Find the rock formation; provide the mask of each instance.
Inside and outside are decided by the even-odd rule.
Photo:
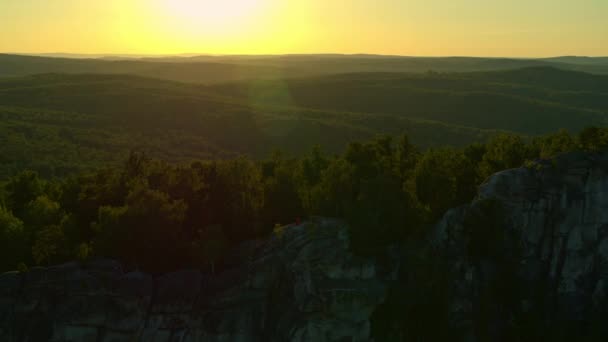
[[[120,263],[100,260],[84,264],[72,263],[50,268],[36,268],[24,273],[0,274],[0,341],[32,341],[313,341],[370,341],[370,316],[385,299],[390,279],[406,279],[408,286],[394,282],[393,292],[426,284],[410,277],[395,277],[395,267],[381,268],[372,260],[355,256],[350,252],[347,228],[337,220],[320,219],[300,226],[292,226],[266,240],[246,243],[229,253],[220,274],[210,275],[194,270],[177,272],[157,277],[138,272],[123,272]],[[542,340],[552,339],[550,332],[559,337],[574,336],[578,340],[606,340],[608,311],[608,154],[569,153],[550,160],[496,174],[480,187],[479,195],[471,204],[449,211],[430,234],[432,255],[445,263],[449,293],[447,299],[449,328],[462,335],[453,335],[453,340],[481,341]],[[412,271],[404,265],[400,274]]]
[[[434,238],[436,251],[447,261],[452,277],[450,315],[453,326],[467,332],[470,340],[480,340],[482,335],[491,340],[509,340],[508,333],[536,330],[559,331],[563,334],[571,333],[580,340],[591,335],[608,337],[604,330],[608,300],[608,154],[569,153],[548,161],[541,161],[529,167],[504,171],[493,176],[481,186],[478,197],[472,204],[449,211],[438,225]],[[499,204],[501,214],[478,219],[490,207],[489,203]],[[476,228],[475,234],[484,233],[486,238],[482,243],[474,241],[473,232]],[[470,227],[481,222],[481,227]],[[531,329],[530,324],[537,326]]]
[[[282,233],[267,240],[247,243],[234,250],[226,260],[225,271],[215,276],[202,274],[195,270],[176,272],[155,278],[140,272],[123,272],[120,263],[106,260],[91,261],[85,264],[72,263],[50,268],[35,268],[26,273],[7,273],[0,276],[0,341],[54,341],[58,342],[79,341],[105,342],[134,341],[368,341],[370,333],[369,316],[385,296],[385,284],[378,277],[374,262],[353,256],[348,249],[349,241],[346,227],[338,221],[319,220],[305,225],[288,227]]]

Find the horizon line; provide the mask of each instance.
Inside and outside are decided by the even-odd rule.
[[[370,53],[363,52],[357,53],[324,52],[314,53],[270,53],[266,54],[260,53],[254,53],[250,54],[244,53],[223,54],[215,53],[190,53],[186,52],[180,53],[116,53],[112,52],[106,53],[86,53],[64,52],[41,52],[37,53],[27,52],[4,52],[0,51],[0,55],[32,56],[62,58],[74,58],[85,57],[96,59],[106,57],[120,57],[141,58],[150,57],[154,58],[179,57],[183,58],[202,57],[270,57],[293,56],[364,56],[381,57],[404,58],[474,58],[497,59],[538,59],[561,58],[569,57],[572,58],[608,58],[608,55],[574,55],[570,54],[562,55],[530,56],[494,56],[472,55],[409,55]]]

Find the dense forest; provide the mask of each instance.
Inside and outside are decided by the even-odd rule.
[[[608,77],[546,67],[536,67],[513,70],[469,73],[428,73],[423,75],[390,73],[364,73],[278,81],[258,82],[252,99],[261,104],[283,103],[321,110],[373,113],[428,120],[481,129],[499,129],[528,134],[543,134],[565,127],[578,131],[588,125],[601,125],[606,123],[608,106]],[[213,87],[222,93],[245,97],[252,94],[251,86],[241,83],[217,85]]]
[[[0,272],[79,261],[107,258],[119,260],[127,270],[139,270],[157,275],[181,269],[201,270],[205,275],[230,273],[229,253],[235,246],[265,238],[280,238],[294,223],[306,221],[314,228],[318,217],[339,218],[349,225],[352,252],[375,261],[379,274],[391,268],[398,250],[408,269],[392,278],[387,298],[372,314],[370,327],[375,340],[450,340],[459,333],[451,330],[446,317],[450,279],[443,260],[429,248],[428,237],[446,211],[472,201],[480,184],[497,171],[518,167],[537,168],[552,167],[549,159],[565,152],[608,150],[608,76],[600,74],[606,60],[570,57],[542,60],[397,58],[370,56],[316,56],[313,64],[310,56],[249,56],[111,60],[78,60],[0,55],[0,77],[6,64],[16,77],[0,78]],[[490,199],[463,219],[469,244],[464,257],[492,256],[495,260],[509,262],[498,253],[501,233],[494,229],[503,209]],[[517,286],[507,274],[486,302],[514,303]],[[506,330],[529,337],[543,336],[542,324],[525,315],[516,319],[529,321]]]
[[[0,79],[0,180],[28,168],[47,178],[59,177],[107,166],[119,166],[132,150],[145,151],[150,158],[182,163],[197,159],[230,159],[240,155],[258,159],[267,157],[277,145],[287,153],[302,156],[315,145],[321,145],[328,154],[342,153],[350,142],[369,140],[380,134],[395,136],[406,134],[422,151],[431,147],[450,146],[462,147],[475,142],[483,143],[498,133],[516,133],[528,138],[556,131],[564,126],[573,134],[588,126],[605,126],[607,119],[608,77],[544,67],[517,70],[465,73],[362,73],[234,82],[203,85],[123,75],[79,74],[50,74]]]
[[[418,240],[447,209],[468,202],[476,194],[476,187],[494,172],[571,150],[604,148],[607,130],[583,128],[605,126],[608,118],[608,76],[580,72],[571,65],[600,68],[605,59],[560,58],[548,60],[517,60],[461,58],[405,58],[370,56],[248,56],[110,60],[67,59],[2,55],[2,65],[19,77],[0,78],[0,157],[2,270],[100,256],[115,257],[143,270],[161,272],[181,267],[215,268],[223,252],[235,243],[272,234],[283,225],[316,215],[344,218],[352,226],[354,247],[361,254],[375,254],[392,241]],[[217,74],[205,74],[205,68],[191,77],[208,77],[205,82],[184,83],[172,67],[188,74],[190,63],[200,67],[206,63],[256,70],[250,75],[213,67]],[[73,73],[21,76],[39,72],[65,72]]]
[[[46,179],[31,171],[23,171],[3,181],[0,190],[0,270],[25,269],[34,265],[47,265],[74,259],[84,260],[96,256],[118,258],[131,267],[157,273],[192,266],[212,273],[221,267],[221,255],[233,245],[243,241],[280,233],[286,225],[318,215],[343,218],[350,224],[353,250],[362,255],[381,255],[388,245],[422,240],[433,223],[448,209],[470,201],[476,195],[476,187],[491,174],[504,169],[522,166],[533,167],[536,160],[575,150],[596,151],[608,147],[608,129],[588,128],[575,137],[564,131],[530,139],[511,134],[498,134],[486,143],[477,143],[461,148],[450,147],[422,150],[413,145],[405,135],[396,140],[386,135],[364,143],[351,143],[343,154],[329,156],[318,146],[302,157],[296,157],[277,151],[264,160],[256,161],[244,157],[173,164],[148,158],[145,154],[132,152],[119,167],[109,167],[60,179]]]

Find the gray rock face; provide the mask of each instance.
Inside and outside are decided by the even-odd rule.
[[[101,260],[82,265],[73,263],[50,268],[35,268],[24,274],[8,273],[0,275],[0,341],[52,341],[59,342],[78,341],[107,342],[132,341],[368,341],[370,333],[369,319],[376,306],[384,300],[386,289],[383,281],[378,279],[374,262],[353,256],[348,249],[349,242],[345,225],[337,221],[320,220],[316,222],[288,228],[283,233],[265,241],[251,242],[236,249],[228,258],[229,269],[216,276],[204,275],[196,270],[176,272],[155,278],[139,272],[124,273],[119,263]]]
[[[608,302],[608,154],[598,155],[571,153],[559,157],[552,161],[540,163],[537,167],[508,170],[492,176],[480,189],[478,198],[470,205],[449,211],[437,226],[434,240],[436,251],[446,258],[453,277],[450,315],[453,325],[472,332],[482,316],[486,328],[497,337],[510,325],[523,324],[512,317],[528,320],[537,319],[539,324],[566,325],[581,328],[596,320],[605,318]],[[474,257],[468,251],[471,245],[466,217],[480,209],[490,198],[499,202],[504,214],[498,217],[502,241],[497,254],[506,257],[498,259],[489,255]],[[496,298],[501,296],[509,298],[503,302]],[[487,299],[489,291],[492,299],[489,304]]]

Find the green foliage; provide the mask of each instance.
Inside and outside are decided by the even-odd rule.
[[[120,259],[128,265],[153,272],[163,272],[186,267],[198,267],[217,272],[224,254],[235,244],[274,233],[281,236],[281,229],[274,229],[276,222],[292,223],[306,217],[325,216],[345,219],[351,228],[351,246],[356,254],[381,256],[388,245],[420,242],[428,233],[428,228],[448,209],[472,201],[478,185],[488,174],[505,168],[535,164],[533,160],[578,149],[597,151],[603,148],[602,139],[607,129],[589,129],[577,140],[564,131],[551,135],[528,140],[512,135],[499,135],[486,144],[476,143],[463,148],[445,148],[420,151],[404,136],[397,138],[381,136],[371,141],[351,144],[343,154],[329,157],[316,147],[303,157],[290,157],[279,151],[266,160],[254,161],[245,157],[178,164],[155,160],[142,153],[132,153],[118,166],[57,180],[43,180],[32,172],[21,172],[0,185],[4,205],[0,206],[0,242],[3,253],[2,270],[14,269],[19,262],[27,264],[47,264],[76,259],[83,260],[100,256]],[[493,217],[498,215],[490,204],[481,202],[485,209],[466,218],[471,238],[470,257],[487,259],[503,241]]]
[[[14,269],[21,262],[25,261],[27,257],[27,240],[23,222],[17,218],[8,210],[4,207],[0,205],[0,270],[7,270]]]
[[[284,235],[286,227],[281,225],[282,224],[276,223],[273,229],[273,233],[278,239],[282,239],[282,238]]]
[[[422,148],[445,146],[464,146],[473,142],[482,142],[498,132],[508,131],[524,135],[544,134],[566,126],[572,133],[592,125],[601,126],[606,124],[608,77],[546,68],[465,74],[427,74],[375,73],[302,77],[254,83],[241,81],[235,83],[204,86],[124,75],[130,68],[126,68],[120,75],[84,74],[50,74],[0,80],[0,180],[26,169],[36,171],[45,178],[63,177],[108,166],[118,167],[133,150],[146,151],[151,158],[184,163],[197,159],[230,158],[240,155],[262,158],[278,146],[300,156],[319,143],[330,153],[340,153],[353,141],[368,140],[379,134],[398,135],[406,133],[411,142]],[[323,74],[332,74],[342,66],[332,61],[333,68],[324,70]],[[154,63],[146,63],[141,66],[147,68]]]
[[[263,179],[264,189],[264,203],[262,211],[262,217],[265,224],[272,222],[289,222],[295,218],[300,216],[304,211],[302,201],[300,197],[299,186],[296,172],[298,165],[296,160],[285,160],[281,156],[277,156],[270,161],[261,166],[264,171]]]
[[[499,134],[487,143],[485,152],[482,159],[479,170],[481,177],[485,179],[494,173],[503,170],[522,166],[527,157],[529,157],[529,149],[524,140],[519,136],[511,134]]]
[[[580,132],[579,137],[579,143],[582,149],[595,152],[606,149],[608,146],[608,130],[595,127],[589,127]]]
[[[360,182],[355,201],[347,211],[344,216],[351,225],[351,240],[352,246],[356,253],[361,254],[374,255],[381,252],[383,248],[397,241],[403,241],[406,237],[410,237],[420,224],[420,215],[417,211],[414,200],[408,194],[403,192],[400,179],[390,174],[379,174],[373,178],[364,180]]]
[[[604,93],[608,88],[608,77],[539,67],[496,72],[456,74],[441,73],[420,75],[393,73],[360,73],[292,79],[287,82],[293,102],[299,106],[319,110],[364,113],[376,113],[383,116],[385,125],[365,117],[369,127],[384,127],[383,133],[394,133],[388,126],[403,127],[395,117],[404,117],[434,121],[455,126],[502,130],[533,135],[549,133],[565,127],[573,131],[578,131],[589,125],[605,125],[608,105]],[[247,87],[240,84],[214,86],[221,92],[236,97],[246,95]],[[408,129],[407,134],[418,140],[418,133],[429,139],[445,139],[446,130],[431,132],[426,130],[415,133]]]
[[[437,217],[443,214],[447,209],[466,203],[474,196],[478,182],[476,164],[471,160],[461,151],[453,149],[446,148],[431,150],[424,154],[416,166],[415,171],[415,185],[417,198],[425,205],[429,207],[433,216]]]
[[[92,247],[89,244],[85,243],[80,243],[77,248],[76,252],[76,256],[77,260],[81,262],[85,262],[90,258],[93,253]]]
[[[346,113],[327,110],[315,110],[291,104],[287,107],[269,105],[252,107],[249,96],[218,96],[215,89],[209,89],[199,86],[126,76],[90,75],[45,75],[0,82],[0,137],[0,180],[25,169],[35,170],[46,178],[67,176],[107,166],[117,167],[132,150],[146,151],[153,158],[176,162],[189,162],[194,159],[229,158],[244,154],[254,157],[266,156],[276,145],[300,155],[316,144],[321,144],[330,152],[341,152],[350,141],[368,139],[379,133],[399,134],[407,131],[418,144],[431,145],[446,143],[459,145],[488,136],[491,132],[474,128],[453,126],[395,115],[388,117],[365,113]]]
[[[0,270],[27,270],[27,266],[101,257],[118,258],[129,267],[157,273],[192,267],[214,273],[221,272],[223,256],[238,243],[274,234],[281,239],[290,222],[317,215],[341,218],[349,223],[352,251],[386,261],[388,246],[403,244],[407,262],[387,300],[374,314],[372,329],[378,341],[458,339],[458,332],[449,330],[450,271],[434,252],[420,248],[432,225],[450,208],[472,201],[479,184],[495,172],[524,165],[538,167],[541,160],[575,150],[598,152],[608,148],[607,112],[608,78],[547,68],[464,74],[429,73],[418,75],[395,73],[413,68],[409,59],[382,60],[387,73],[328,75],[332,73],[361,71],[376,62],[354,58],[323,58],[322,66],[300,57],[282,59],[238,60],[222,66],[196,66],[179,63],[110,63],[86,62],[71,71],[103,71],[184,80],[237,81],[205,86],[119,75],[44,75],[0,81]],[[480,305],[474,309],[478,340],[488,339],[487,318],[507,312],[521,313],[513,306],[522,287],[513,269],[519,248],[502,228],[502,209],[494,200],[483,200],[466,215],[464,227],[468,238],[467,255],[479,269],[487,259],[501,267],[479,290]],[[418,59],[415,67],[441,64],[441,70],[479,70],[502,60],[469,61]],[[535,318],[532,313],[510,321],[523,336],[543,337],[534,327]],[[65,71],[56,61],[32,59],[23,71]],[[309,76],[251,83],[233,78],[271,73],[284,75]],[[285,149],[263,160],[277,145]],[[564,127],[569,129],[545,136],[535,136]],[[510,68],[530,61],[508,61]]]
[[[101,252],[112,255],[148,270],[168,271],[172,264],[180,259],[179,252],[183,247],[180,243],[179,238],[187,206],[182,200],[173,200],[165,193],[148,188],[146,184],[135,184],[125,200],[125,205],[120,207],[103,207],[99,209],[98,221],[94,224],[94,228],[98,233],[98,237],[94,242]]]
[[[301,204],[306,211],[311,212],[319,208],[314,208],[318,200],[312,196],[319,196],[315,193],[316,185],[321,182],[323,174],[330,164],[330,161],[323,153],[320,146],[315,146],[309,154],[301,158],[294,172],[294,176],[295,180],[298,185],[298,193],[301,200]]]
[[[32,255],[36,264],[42,264],[49,265],[57,260],[56,258],[63,253],[66,253],[66,240],[65,235],[60,226],[52,225],[40,229],[35,235],[35,239],[32,248]]]
[[[45,195],[41,195],[34,200],[28,203],[25,209],[22,217],[24,221],[30,229],[35,231],[47,226],[59,223],[63,215],[60,204],[50,199]]]
[[[4,186],[4,188],[7,194],[6,201],[7,206],[13,210],[19,216],[23,215],[27,205],[34,200],[43,194],[45,183],[39,178],[37,173],[30,171],[23,171],[18,174],[10,178]]]
[[[576,140],[565,130],[560,130],[558,133],[552,134],[537,138],[533,141],[532,148],[536,148],[540,150],[539,153],[540,158],[547,159],[555,156],[561,153],[575,150],[577,146],[576,145]]]
[[[17,271],[20,273],[24,273],[28,272],[29,269],[25,263],[21,262],[17,265]]]
[[[355,176],[355,167],[344,159],[335,159],[330,164],[322,173],[320,182],[313,187],[311,191],[312,212],[322,214],[333,217],[344,217],[349,208],[351,207],[355,199],[357,186]]]
[[[412,235],[422,223],[422,214],[416,198],[404,185],[414,175],[413,170],[418,156],[415,148],[410,145],[406,137],[402,137],[396,147],[391,137],[382,136],[369,143],[355,143],[350,145],[343,157],[330,160],[326,168],[324,163],[319,182],[311,187],[310,214],[345,218],[352,226],[352,246],[357,253],[366,254],[373,254],[391,242],[400,241]]]
[[[420,155],[417,149],[410,141],[407,135],[402,135],[397,145],[396,150],[397,155],[396,160],[397,165],[399,174],[403,177],[407,177],[410,172],[415,169],[415,167],[418,162]]]

